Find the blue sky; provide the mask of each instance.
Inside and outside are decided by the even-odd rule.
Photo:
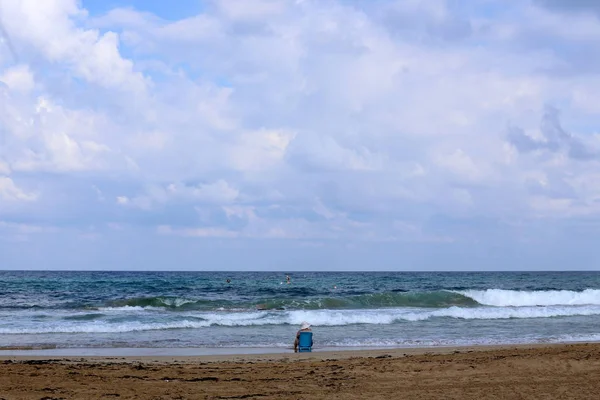
[[[81,7],[87,10],[91,16],[96,16],[108,13],[112,10],[122,8],[134,9],[139,12],[147,12],[168,21],[175,21],[184,19],[198,14],[204,11],[207,3],[201,0],[179,0],[176,2],[170,2],[159,0],[135,0],[131,1],[111,0],[81,0]]]
[[[107,0],[0,0],[0,18],[4,31],[0,45],[0,269],[273,270],[554,270],[597,269],[600,261],[594,240],[600,233],[600,56],[600,7],[596,1],[412,0],[288,0],[127,1]]]

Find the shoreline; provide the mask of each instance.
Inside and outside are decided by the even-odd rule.
[[[274,349],[249,347],[245,348],[60,348],[26,349],[20,348],[0,349],[0,361],[11,360],[47,360],[59,358],[65,360],[117,360],[128,362],[140,361],[147,362],[198,362],[207,361],[214,362],[238,360],[250,360],[255,361],[266,360],[275,361],[282,360],[325,359],[330,358],[345,359],[357,357],[374,357],[384,355],[398,357],[429,354],[439,355],[469,352],[499,351],[513,349],[534,349],[558,347],[569,345],[592,344],[600,344],[600,342],[561,342],[559,343],[536,343],[448,346],[412,347],[344,348],[320,348],[308,353],[294,353],[292,349],[278,348]]]

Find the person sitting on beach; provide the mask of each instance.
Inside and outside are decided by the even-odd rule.
[[[307,322],[302,322],[300,329],[297,333],[296,336],[294,344],[294,351],[297,352],[298,352],[298,348],[300,335],[301,332],[311,332],[311,325]],[[311,341],[311,345],[312,347],[312,343]]]

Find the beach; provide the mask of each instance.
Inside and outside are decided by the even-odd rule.
[[[285,274],[273,272],[98,272],[0,271],[4,294],[0,299],[0,399],[290,399],[412,399],[427,398],[464,399],[487,398],[526,399],[597,398],[600,391],[600,273],[521,272],[517,273],[349,273],[290,273],[291,284],[285,283]],[[304,321],[312,325],[314,345],[312,354],[294,354],[291,348],[296,333]]]
[[[482,399],[597,399],[600,388],[600,343],[567,344],[391,349],[352,351],[328,351],[298,354],[290,353],[226,355],[212,355],[192,357],[145,356],[112,357],[0,356],[0,399],[85,399],[108,398],[131,399],[358,399]]]

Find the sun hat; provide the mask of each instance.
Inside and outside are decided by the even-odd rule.
[[[302,323],[300,329],[302,330],[309,329],[311,325],[307,322],[305,321],[303,322]]]

